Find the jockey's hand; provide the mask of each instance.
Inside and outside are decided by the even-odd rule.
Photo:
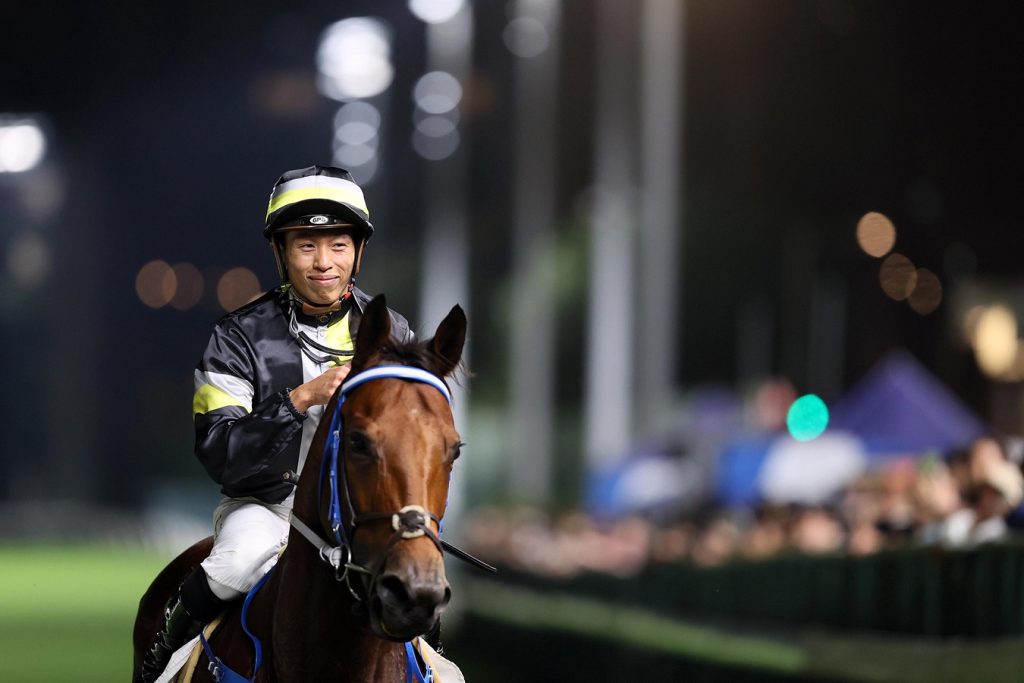
[[[305,413],[310,406],[327,404],[348,375],[352,366],[348,363],[341,366],[328,369],[320,376],[301,385],[290,392],[290,397],[293,404],[299,412]]]

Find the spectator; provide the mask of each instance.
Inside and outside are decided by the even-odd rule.
[[[1024,499],[1024,479],[1016,466],[1004,459],[992,459],[987,457],[976,467],[972,467],[972,479],[976,477],[970,498],[972,504],[953,513],[943,522],[940,534],[941,543],[949,547],[968,548],[1005,538],[1008,533],[1005,516]]]

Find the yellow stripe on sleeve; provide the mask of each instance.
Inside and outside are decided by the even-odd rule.
[[[194,394],[193,403],[193,415],[201,414],[205,414],[217,409],[229,406],[240,406],[248,412],[251,408],[248,404],[217,387],[209,384],[202,384]]]

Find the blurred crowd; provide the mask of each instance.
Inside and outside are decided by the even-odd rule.
[[[1018,527],[1024,528],[1024,480],[1016,447],[1007,448],[995,438],[986,437],[945,457],[933,454],[888,460],[860,475],[824,504],[765,504],[741,508],[709,505],[669,520],[636,514],[602,520],[578,511],[551,517],[536,509],[477,509],[466,524],[468,550],[498,565],[548,576],[565,577],[588,571],[628,577],[652,563],[689,563],[708,568],[735,561],[757,561],[785,553],[866,555],[876,552],[930,544],[958,550],[1009,538]]]

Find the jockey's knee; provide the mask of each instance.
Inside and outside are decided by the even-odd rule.
[[[268,554],[265,548],[245,545],[230,550],[224,553],[224,566],[227,576],[243,578],[258,574],[261,567],[267,562]]]
[[[268,571],[275,562],[278,548],[276,544],[269,547],[264,545],[250,542],[218,549],[215,547],[213,553],[202,565],[208,578],[210,590],[222,600],[231,600],[242,596]]]

